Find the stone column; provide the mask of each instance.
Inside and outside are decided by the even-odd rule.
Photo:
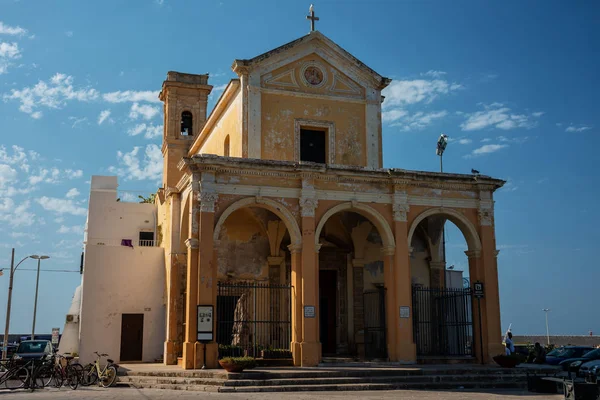
[[[169,266],[167,287],[166,336],[164,344],[164,361],[165,365],[173,365],[177,364],[177,350],[178,314],[177,310],[179,301],[180,283],[180,266],[178,256],[180,251],[179,246],[180,228],[179,224],[180,218],[180,193],[171,193],[167,196],[170,200],[170,210],[171,234],[169,238],[165,238],[168,242],[169,256],[168,254]]]
[[[199,243],[199,231],[198,226],[200,209],[197,191],[191,191],[190,196],[189,237],[185,242],[187,249],[187,283],[186,292],[185,341],[183,347],[183,368],[192,370],[195,366],[196,355],[195,354],[195,346],[197,335],[197,315],[198,293],[197,289],[198,275]]]
[[[478,300],[474,299],[472,312],[473,318],[473,346],[474,352],[479,362],[487,363],[490,360],[488,346],[487,333],[488,329],[486,315],[486,299]],[[472,289],[475,282],[480,281],[485,283],[482,269],[481,250],[470,250],[465,252],[468,258],[469,266],[469,276]],[[480,323],[479,315],[483,316]],[[480,313],[479,306],[482,308]]]
[[[312,367],[317,366],[321,358],[321,345],[319,341],[319,311],[318,254],[318,250],[315,245],[315,210],[317,206],[317,200],[313,198],[301,198],[300,202],[302,219],[302,299],[303,307],[314,307],[315,313],[314,317],[307,318],[303,312],[301,352],[301,367]]]
[[[406,193],[400,193],[396,192],[395,197],[396,203],[393,208],[394,212],[394,227],[395,243],[396,247],[394,255],[394,277],[396,294],[395,301],[394,314],[398,316],[398,323],[396,329],[396,352],[398,361],[409,362],[416,362],[416,348],[413,337],[412,283],[411,278],[410,259],[410,255],[408,243],[408,232],[407,215],[410,207],[406,203]],[[401,307],[408,307],[409,313],[408,318],[400,318],[400,311]]]
[[[386,337],[388,353],[388,357],[390,361],[398,361],[398,356],[396,346],[396,329],[399,324],[399,316],[396,310],[396,292],[395,287],[397,286],[394,274],[394,261],[395,247],[391,246],[387,247],[383,247],[382,251],[384,266],[384,279],[386,291],[386,298],[385,302],[386,306]]]
[[[198,273],[199,279],[196,281],[198,293],[198,305],[212,305],[215,313],[212,318],[216,319],[217,275],[218,267],[216,253],[213,242],[214,226],[214,216],[215,204],[219,196],[213,191],[202,188],[200,194],[199,233],[200,242],[199,245],[199,264]],[[216,337],[213,336],[213,341],[207,344],[196,343],[196,368],[200,368],[203,364],[204,360],[204,351],[206,351],[206,368],[218,368],[218,345],[216,342]],[[213,324],[213,332],[215,332],[216,322],[214,319]],[[196,313],[195,307],[193,312]]]
[[[445,277],[446,261],[429,261],[430,271],[430,288],[444,288],[445,284]]]
[[[353,288],[352,286],[353,296],[353,321],[354,339],[356,348],[356,352],[359,358],[365,358],[365,345],[364,322],[364,267],[365,263],[363,258],[354,258],[352,262]]]
[[[301,366],[301,346],[303,335],[303,330],[302,326],[303,318],[302,295],[302,268],[301,255],[302,246],[298,244],[293,244],[288,246],[291,254],[291,278],[292,292],[291,297],[292,327],[291,348],[294,366]]]
[[[354,284],[354,276],[353,269],[352,260],[349,254],[346,261],[347,275],[347,295],[347,312],[348,316],[347,320],[348,328],[348,340],[349,348],[351,352],[356,350],[355,341],[354,313],[354,298],[353,294]]]

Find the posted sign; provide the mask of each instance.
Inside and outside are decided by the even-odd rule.
[[[197,340],[201,342],[209,342],[213,340],[213,311],[214,309],[212,305],[202,306],[204,305],[197,305]]]
[[[59,335],[60,329],[58,328],[52,328],[52,336],[51,341],[52,345],[58,345],[59,341]]]
[[[484,296],[484,284],[481,282],[475,282],[474,285],[474,297],[477,298],[483,298]]]

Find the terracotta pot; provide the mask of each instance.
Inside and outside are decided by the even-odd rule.
[[[224,362],[221,360],[218,361],[222,368],[224,369],[228,372],[241,372],[244,370],[244,366],[241,365]]]

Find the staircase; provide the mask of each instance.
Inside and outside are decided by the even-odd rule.
[[[120,382],[139,388],[146,388],[239,393],[260,392],[342,391],[363,390],[427,389],[431,390],[484,388],[507,389],[527,389],[526,377],[528,372],[552,374],[554,370],[515,368],[509,369],[473,366],[456,366],[366,367],[326,367],[315,368],[276,368],[247,371],[229,374],[222,370],[188,371],[183,370],[159,371],[121,371]]]

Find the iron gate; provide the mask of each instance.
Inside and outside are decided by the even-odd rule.
[[[417,354],[423,356],[474,356],[473,341],[472,293],[470,288],[461,289],[413,287],[413,325],[414,337],[417,348]]]
[[[219,345],[220,356],[241,356],[246,354],[255,357],[261,357],[261,350],[274,350],[280,353],[289,352],[291,340],[291,286],[287,285],[265,284],[253,282],[218,282],[218,288],[217,303],[216,340]]]
[[[387,359],[386,327],[385,308],[385,288],[382,287],[375,290],[365,291],[363,296],[364,300],[364,329],[365,357],[368,359]]]

